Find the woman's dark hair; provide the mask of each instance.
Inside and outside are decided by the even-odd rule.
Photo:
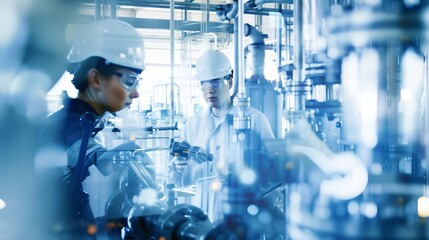
[[[98,70],[100,74],[106,77],[110,77],[114,74],[113,72],[119,69],[124,67],[109,62],[105,59],[100,57],[90,57],[85,60],[79,63],[75,63],[69,66],[68,71],[74,75],[72,82],[76,89],[81,90],[85,90],[88,86],[87,74],[90,69],[94,68]],[[142,72],[139,69],[127,68],[139,74]]]

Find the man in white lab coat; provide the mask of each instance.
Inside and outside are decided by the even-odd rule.
[[[196,194],[191,203],[205,211],[212,221],[222,218],[221,201],[221,188],[222,180],[226,173],[232,170],[227,168],[231,160],[228,156],[234,133],[233,121],[234,113],[238,108],[233,106],[230,91],[233,85],[233,71],[230,63],[226,56],[221,52],[217,50],[208,50],[198,60],[196,66],[197,73],[196,78],[199,82],[203,97],[208,104],[209,108],[188,120],[183,129],[182,137],[192,146],[197,146],[202,148],[213,155],[213,161],[208,161],[200,163],[181,157],[175,157],[172,161],[170,172],[170,178],[178,186],[184,187],[196,184]],[[249,108],[248,113],[251,120],[251,129],[260,136],[262,140],[275,138],[268,120],[264,114],[253,108]]]

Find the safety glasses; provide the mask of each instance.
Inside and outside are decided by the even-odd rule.
[[[214,89],[218,89],[222,87],[227,85],[228,81],[227,79],[218,79],[214,80],[204,81],[200,82],[200,89],[206,91],[204,90],[208,90],[209,87],[212,87]]]
[[[128,91],[130,91],[135,90],[138,84],[141,79],[140,75],[136,74],[127,74],[114,71],[112,71],[112,73],[119,77],[121,85]]]

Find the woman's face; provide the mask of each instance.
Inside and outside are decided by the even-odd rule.
[[[115,73],[111,77],[105,78],[101,82],[102,88],[101,95],[101,103],[106,111],[112,112],[116,112],[131,106],[132,99],[140,97],[137,91],[138,84],[130,84],[131,77],[138,75],[134,72],[125,68],[121,68],[113,72]],[[137,81],[139,79],[134,79]]]

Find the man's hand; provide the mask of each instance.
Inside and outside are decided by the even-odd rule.
[[[180,156],[176,156],[171,160],[172,162],[172,164],[175,170],[181,174],[182,174],[184,169],[187,167],[188,163],[188,159],[186,157]]]

